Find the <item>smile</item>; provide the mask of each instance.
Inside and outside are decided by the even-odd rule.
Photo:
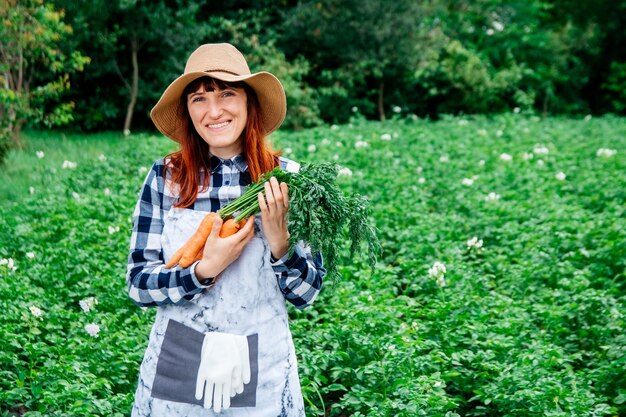
[[[220,128],[228,125],[232,122],[230,121],[226,121],[221,123],[215,124],[211,124],[207,125],[207,127],[215,129],[216,128]]]

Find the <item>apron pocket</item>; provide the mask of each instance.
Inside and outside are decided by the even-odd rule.
[[[152,389],[152,397],[168,401],[192,404],[203,406],[203,401],[195,399],[196,385],[201,356],[202,347],[205,334],[173,320],[169,320],[162,344],[157,364],[155,377]],[[244,385],[244,391],[231,398],[230,407],[256,407],[256,394],[258,382],[258,333],[247,336],[249,354],[250,372],[251,377],[249,383]]]

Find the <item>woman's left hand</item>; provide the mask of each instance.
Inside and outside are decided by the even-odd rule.
[[[268,242],[273,257],[276,259],[283,257],[288,251],[290,235],[287,226],[287,217],[289,205],[289,200],[288,187],[286,183],[278,183],[277,179],[272,177],[269,182],[265,182],[265,198],[261,192],[258,195],[263,231]]]

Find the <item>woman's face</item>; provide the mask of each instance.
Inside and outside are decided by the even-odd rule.
[[[243,138],[242,134],[247,122],[247,94],[243,88],[227,87],[223,89],[216,88],[212,91],[208,91],[201,84],[198,89],[187,96],[187,106],[193,125],[198,133],[209,146],[211,154],[223,159],[229,159],[243,151]]]

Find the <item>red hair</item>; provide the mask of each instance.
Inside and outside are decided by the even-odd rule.
[[[200,188],[203,192],[210,186],[210,156],[208,144],[202,139],[193,126],[187,107],[187,95],[198,90],[202,85],[208,92],[216,89],[223,90],[227,88],[243,88],[247,96],[247,120],[243,133],[243,153],[247,163],[251,181],[256,181],[262,174],[271,170],[280,164],[278,158],[280,153],[272,150],[266,138],[261,119],[259,101],[253,89],[243,82],[228,83],[209,77],[202,77],[189,84],[185,89],[180,99],[181,119],[186,134],[181,138],[179,150],[168,155],[167,160],[172,173],[172,182],[179,185],[179,200],[174,206],[184,208],[194,204]]]

